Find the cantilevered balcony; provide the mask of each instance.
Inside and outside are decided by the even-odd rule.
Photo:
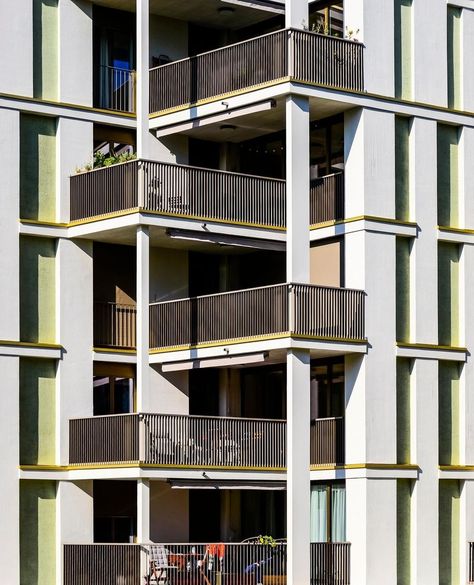
[[[84,220],[136,209],[165,215],[270,228],[284,228],[286,224],[286,182],[282,180],[160,162],[138,160],[77,174],[71,177],[70,184],[71,209],[70,214],[71,221]],[[342,172],[313,180],[310,189],[310,224],[315,224],[344,218],[344,184]]]
[[[289,283],[156,303],[150,304],[150,349],[155,350],[170,350],[193,347],[202,344],[264,339],[287,336],[314,339],[341,341],[363,341],[365,337],[364,316],[365,292],[358,290]]]
[[[283,470],[286,466],[286,421],[271,419],[259,419],[160,414],[123,414],[69,420],[70,463],[74,465],[107,465],[119,463],[132,463],[168,467],[189,467],[250,469],[257,470]],[[329,418],[311,421],[311,455],[309,463],[313,466],[344,464],[344,418]]]
[[[363,61],[363,45],[358,42],[301,30],[285,29],[158,67],[150,70],[150,112],[155,113],[187,106],[198,102],[287,80],[362,92],[364,88]]]
[[[64,566],[63,585],[89,585],[93,583],[131,585],[166,583],[170,585],[255,585],[259,584],[274,585],[285,585],[287,572],[286,543],[277,541],[271,544],[263,544],[254,542],[210,544],[175,543],[137,544],[64,544]],[[319,542],[311,544],[310,585],[350,585],[350,543],[333,543]]]

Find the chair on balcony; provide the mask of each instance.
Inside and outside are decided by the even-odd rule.
[[[148,573],[145,577],[145,581],[146,585],[168,585],[173,582],[171,575],[180,568],[175,565],[169,563],[169,550],[161,544],[149,545],[149,564]]]

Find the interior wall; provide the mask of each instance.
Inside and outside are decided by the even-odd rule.
[[[172,489],[168,483],[153,480],[150,484],[150,537],[153,542],[189,542],[189,503],[188,490],[180,489]]]
[[[315,285],[339,287],[343,285],[343,272],[342,249],[343,242],[340,240],[329,242],[312,244],[310,250],[310,283]]]
[[[182,298],[188,297],[188,252],[184,250],[180,250],[164,248],[150,248],[150,302],[156,302]]]
[[[136,258],[135,247],[131,246],[122,246],[95,242],[93,247],[94,267],[94,301],[106,301],[127,304],[135,304],[136,300]]]

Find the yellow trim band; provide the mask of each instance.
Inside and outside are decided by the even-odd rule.
[[[396,342],[397,347],[409,349],[421,349],[445,351],[458,352],[462,352],[466,353],[468,351],[466,347],[446,346],[434,344],[409,343],[408,343]]]
[[[0,340],[0,346],[24,347],[27,348],[50,349],[58,349],[62,350],[63,346],[58,344],[54,344],[38,342],[13,341],[10,340]]]

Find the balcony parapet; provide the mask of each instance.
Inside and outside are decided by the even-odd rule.
[[[288,283],[150,304],[150,348],[156,351],[180,349],[209,343],[216,344],[287,336],[334,341],[365,341],[365,292],[358,290],[302,284]]]
[[[363,45],[358,42],[296,29],[285,29],[157,67],[150,70],[150,113],[159,113],[186,107],[193,104],[287,80],[361,92],[364,88],[363,59]]]
[[[287,575],[286,541],[276,541],[270,545],[252,542],[236,543],[172,543],[136,544],[64,544],[63,584],[68,585],[89,585],[93,583],[131,585],[149,584],[163,580],[170,585],[182,585],[192,583],[239,585],[253,585],[260,583],[271,585],[285,585]],[[311,544],[311,576],[310,585],[350,585],[350,543],[334,543],[319,542]]]
[[[284,230],[286,224],[286,184],[284,180],[147,160],[136,160],[73,175],[70,180],[70,218],[72,222],[102,217],[126,211],[141,210],[170,216]],[[344,188],[343,173],[337,173],[312,180],[310,186],[310,223],[314,224],[344,218]]]

